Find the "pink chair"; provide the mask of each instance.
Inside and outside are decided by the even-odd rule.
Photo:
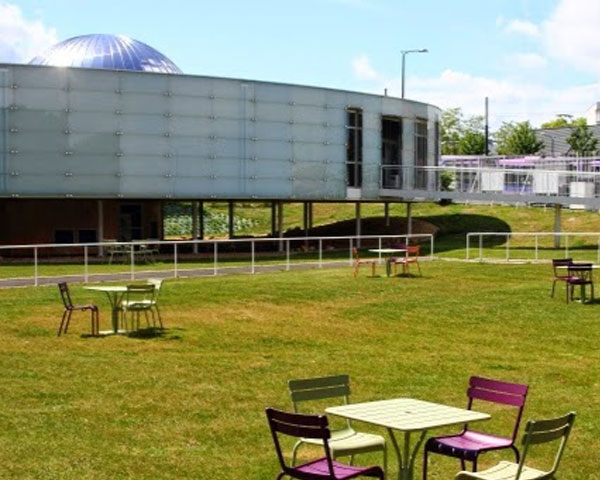
[[[428,453],[434,453],[459,458],[461,462],[462,470],[465,470],[465,461],[473,462],[473,472],[477,471],[477,462],[479,454],[490,451],[511,448],[514,453],[518,464],[520,457],[519,452],[515,445],[517,435],[528,390],[528,385],[498,381],[474,376],[470,378],[468,392],[468,409],[472,408],[473,400],[480,400],[492,403],[506,405],[517,408],[516,419],[511,437],[502,437],[468,429],[466,425],[460,434],[430,438],[425,445],[423,469],[423,480],[427,478],[427,469]]]
[[[363,467],[356,467],[340,463],[333,460],[330,451],[328,442],[331,437],[331,433],[328,427],[327,417],[323,415],[307,415],[284,412],[267,407],[266,413],[277,454],[282,470],[277,476],[277,480],[285,476],[302,480],[344,480],[359,477],[373,477],[384,480],[383,470],[379,466]],[[309,438],[322,440],[326,456],[297,466],[290,466],[285,463],[279,440],[279,433],[296,438]]]

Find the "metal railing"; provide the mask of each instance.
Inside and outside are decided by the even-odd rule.
[[[493,194],[522,195],[548,197],[600,198],[600,161],[586,169],[568,169],[563,165],[542,165],[538,167],[526,166],[522,167],[490,166],[395,166],[385,165],[381,167],[381,188],[385,189],[441,191],[440,177],[443,173],[450,176],[451,184],[446,191],[476,194]]]
[[[600,232],[471,232],[466,235],[466,260],[485,261],[524,261],[547,262],[559,255],[565,258],[574,255],[579,256],[581,260],[586,260],[600,263]],[[474,248],[476,255],[470,255]],[[573,239],[579,239],[579,242],[574,242]],[[492,255],[497,252],[500,255]],[[488,239],[487,243],[484,239]]]
[[[353,264],[353,247],[385,248],[386,244],[401,243],[428,243],[430,259],[434,259],[434,239],[432,234],[412,234],[408,235],[371,235],[359,236],[307,237],[157,241],[109,242],[25,245],[0,245],[0,287],[22,286],[54,283],[58,279],[67,279],[73,282],[132,280],[154,276],[168,277],[217,275],[227,270],[253,274],[261,270],[277,269],[289,271],[296,266],[314,266],[321,268],[328,264]],[[31,275],[22,274],[30,268]],[[380,252],[377,259],[382,262],[382,256]],[[121,261],[113,263],[114,258]],[[43,267],[46,273],[39,271]],[[17,271],[11,274],[11,269]]]

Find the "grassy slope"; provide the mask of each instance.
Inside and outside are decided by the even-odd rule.
[[[351,277],[349,269],[296,272],[166,282],[162,304],[168,330],[161,338],[87,338],[79,335],[90,330],[86,317],[75,317],[71,333],[59,339],[54,336],[61,311],[55,288],[0,290],[0,376],[3,386],[0,440],[2,479],[170,479],[261,480],[275,478],[277,465],[263,414],[266,405],[290,408],[285,383],[290,378],[347,372],[352,375],[354,401],[408,396],[462,406],[467,376],[477,374],[530,383],[532,390],[524,418],[552,416],[574,409],[580,414],[559,475],[564,480],[597,479],[597,453],[600,449],[600,357],[597,346],[599,305],[565,304],[562,295],[550,300],[548,266],[505,266],[436,262],[424,264],[425,278],[401,279]],[[431,470],[431,480],[452,478],[459,465],[451,459],[435,458]],[[102,296],[74,287],[75,300],[100,302],[104,329],[108,326],[107,306]],[[362,462],[379,462],[374,455],[360,458]],[[501,458],[490,454],[483,465]],[[500,427],[506,430],[509,422],[500,420]]]

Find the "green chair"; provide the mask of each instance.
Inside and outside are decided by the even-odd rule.
[[[156,288],[153,284],[129,285],[120,304],[121,312],[121,317],[123,326],[127,331],[127,314],[130,314],[132,330],[135,322],[137,328],[139,329],[139,325],[140,313],[144,313],[146,321],[149,326],[149,320],[148,311],[152,314],[153,304],[155,301]]]
[[[338,398],[343,399],[344,405],[349,403],[350,388],[348,375],[339,375],[318,378],[291,380],[288,385],[294,412],[299,413],[299,404],[308,401]],[[346,456],[350,456],[350,464],[353,464],[355,454],[383,451],[384,473],[387,469],[387,451],[385,439],[381,436],[372,434],[357,432],[353,429],[350,420],[346,420],[346,427],[335,430],[331,428],[331,436],[329,443],[332,459]],[[292,467],[296,462],[297,452],[300,446],[305,444],[323,446],[322,439],[302,438],[294,445],[292,457]]]
[[[575,413],[571,412],[565,416],[553,419],[536,421],[528,421],[522,441],[524,449],[519,463],[501,461],[497,465],[486,470],[475,472],[461,471],[455,476],[455,480],[550,480],[554,479],[575,419]],[[530,446],[543,444],[555,441],[560,439],[560,444],[551,470],[545,471],[526,466],[525,463]]]
[[[154,296],[151,302],[151,311],[154,324],[154,313],[155,311],[161,328],[164,328],[158,304],[158,300],[162,287],[164,279],[159,279],[151,278],[147,280],[147,284],[153,285],[155,289]]]

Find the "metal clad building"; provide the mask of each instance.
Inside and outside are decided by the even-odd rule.
[[[414,159],[415,119],[425,119],[428,133],[427,165],[436,165],[435,133],[439,110],[429,105],[387,97],[328,89],[232,79],[141,72],[19,65],[0,65],[2,132],[0,139],[1,195],[27,197],[256,199],[377,200],[379,196],[382,155],[382,115],[402,117],[402,163],[410,167]],[[360,191],[347,191],[348,109],[362,109],[362,185],[355,185]]]

